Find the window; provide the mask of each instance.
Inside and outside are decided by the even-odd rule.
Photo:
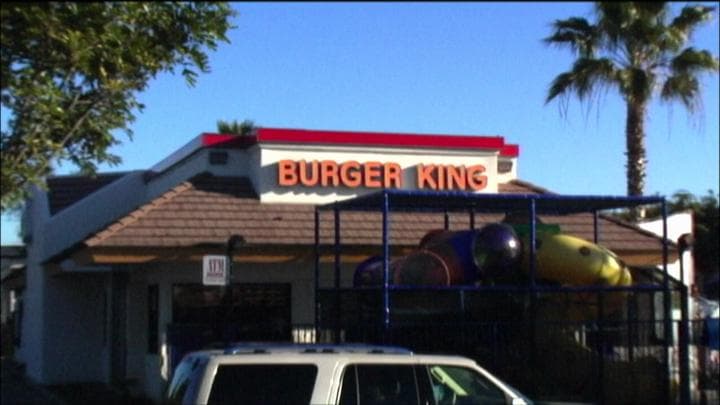
[[[246,283],[241,284],[233,284],[230,289],[230,306],[224,300],[224,289],[216,286],[205,286],[197,284],[177,284],[173,286],[173,324],[224,325],[231,327],[234,335],[233,340],[280,341],[291,339],[291,285],[287,283]]]
[[[158,354],[158,337],[159,315],[159,289],[157,284],[148,285],[147,296],[147,353],[152,354]]]
[[[340,398],[339,405],[357,405],[357,400],[358,396],[357,389],[357,379],[354,366],[348,366],[345,371],[342,378],[342,384],[340,394]]]
[[[401,365],[387,364],[383,365],[373,364],[358,364],[356,365],[349,365],[346,369],[342,384],[340,401],[341,405],[359,405],[373,404],[377,405],[388,404],[418,404],[419,400],[413,365]]]
[[[220,365],[213,381],[208,404],[232,404],[236,403],[249,404],[310,404],[317,374],[317,366],[310,364],[279,364],[275,365]]]
[[[472,369],[456,366],[432,365],[427,367],[431,378],[433,396],[437,405],[454,404],[505,404],[506,400],[504,392],[494,383],[476,371]]]
[[[15,309],[12,314],[13,324],[13,335],[12,337],[14,345],[19,347],[21,343],[22,329],[23,318],[24,314],[23,304],[24,298],[23,294],[21,291],[17,296],[15,303]]]

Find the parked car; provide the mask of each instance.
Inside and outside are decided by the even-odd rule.
[[[532,402],[470,359],[460,356],[416,354],[404,348],[369,345],[303,345],[243,344],[224,350],[203,350],[187,354],[176,368],[165,398],[172,404],[331,404],[348,405],[385,404],[429,404],[434,405],[457,404],[528,404]]]

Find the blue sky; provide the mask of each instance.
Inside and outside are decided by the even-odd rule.
[[[626,194],[624,143],[625,112],[621,98],[610,90],[591,105],[571,101],[563,118],[559,103],[544,104],[548,85],[556,75],[569,69],[573,58],[568,50],[548,47],[540,41],[549,34],[551,21],[575,16],[592,17],[592,3],[466,3],[232,3],[239,14],[234,20],[235,29],[229,32],[230,44],[221,44],[218,50],[209,54],[212,73],[201,75],[195,87],[188,87],[180,75],[165,74],[156,78],[139,98],[146,106],[132,127],[135,133],[132,142],[119,132],[123,145],[112,150],[124,159],[119,167],[102,167],[102,171],[119,171],[149,168],[202,132],[214,132],[217,120],[251,119],[259,126],[289,128],[467,135],[501,135],[509,143],[520,144],[519,178],[562,194]],[[680,189],[704,196],[709,189],[719,192],[720,93],[718,75],[703,76],[703,112],[691,118],[679,104],[652,103],[646,128],[649,163],[646,194],[670,196]],[[693,43],[718,55],[720,34],[717,11],[714,19],[696,32]],[[16,218],[2,216],[2,245],[18,243]],[[58,168],[60,175],[75,169],[66,165]]]

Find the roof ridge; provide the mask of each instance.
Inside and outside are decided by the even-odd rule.
[[[143,171],[141,170],[120,170],[122,171],[102,172],[98,172],[91,175],[79,174],[55,174],[47,176],[48,180],[77,179],[89,179],[87,180],[95,179],[101,177],[121,177],[127,174],[138,171]]]
[[[85,239],[85,244],[89,246],[93,246],[98,244],[132,224],[138,221],[148,213],[156,209],[165,204],[187,190],[193,188],[192,178],[182,182],[176,186],[168,190],[159,196],[144,204],[120,218],[103,227],[101,231]]]
[[[545,188],[539,186],[533,183],[523,180],[517,179],[513,179],[504,184],[514,184],[522,187],[527,188],[539,194],[545,194],[556,195],[557,193]]]

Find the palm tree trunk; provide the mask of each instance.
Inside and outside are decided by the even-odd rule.
[[[626,129],[626,151],[627,161],[626,165],[627,175],[627,192],[628,196],[642,196],[644,192],[647,160],[646,159],[645,136],[644,125],[646,110],[646,102],[638,102],[628,101],[627,106]]]

